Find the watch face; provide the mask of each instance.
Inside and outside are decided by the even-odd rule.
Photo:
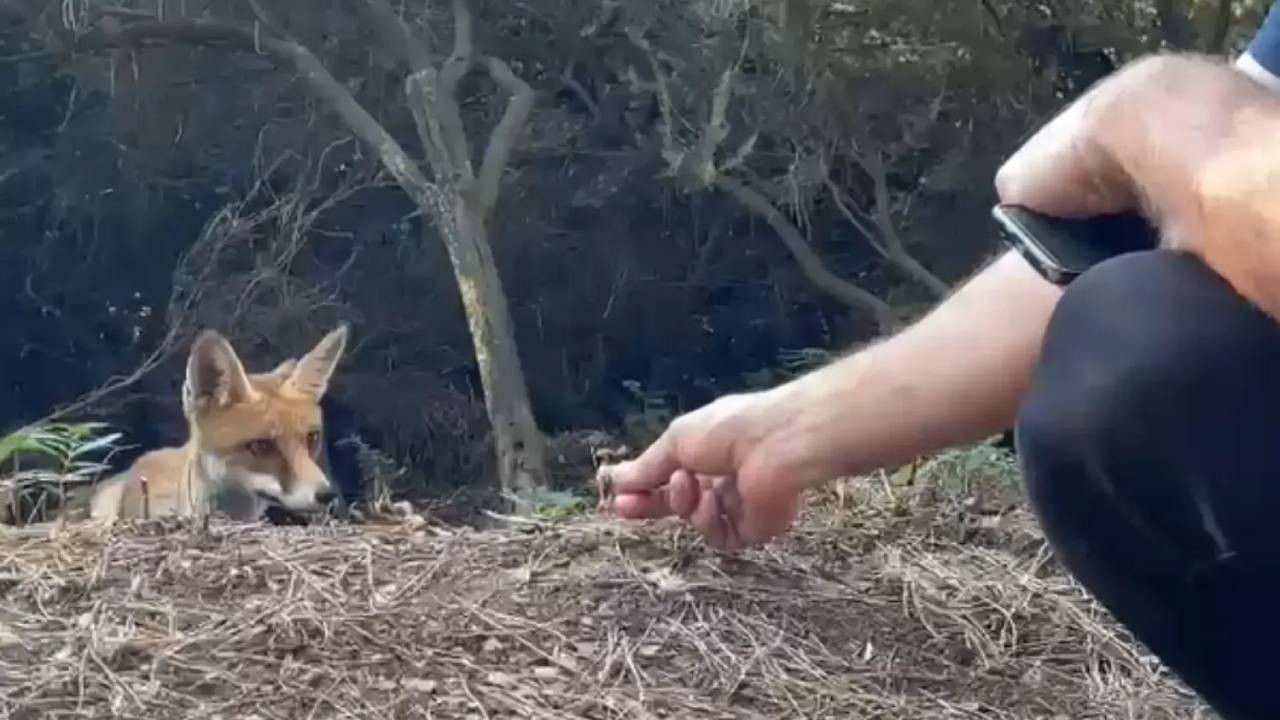
[[[1006,235],[1006,242],[1024,258],[1040,276],[1054,285],[1065,286],[1077,277],[1077,273],[1067,271],[1046,260],[1043,256],[1031,251],[1027,246],[1010,236]]]
[[[1159,246],[1159,234],[1143,217],[1135,213],[1102,216],[1086,219],[1064,219],[1033,212],[1017,206],[997,205],[992,212],[1004,232],[1005,240],[1019,250],[1047,280],[1064,286],[1092,267],[1110,258],[1136,251],[1154,249]]]

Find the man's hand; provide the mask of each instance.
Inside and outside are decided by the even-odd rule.
[[[1047,123],[1020,147],[998,170],[995,181],[998,196],[1001,202],[1019,205],[1051,216],[1067,218],[1085,218],[1131,210],[1139,204],[1132,180],[1099,135],[1099,117],[1107,108],[1109,87],[1104,83],[1101,89],[1084,95]]]
[[[674,420],[665,433],[636,459],[601,469],[597,479],[601,497],[600,509],[630,519],[676,516],[685,519],[714,547],[729,551],[767,541],[786,531],[798,514],[803,492],[824,482],[910,462],[921,455],[951,446],[974,442],[1011,427],[1022,396],[1029,386],[1047,321],[1062,291],[1040,277],[1020,255],[1011,251],[982,271],[921,321],[894,337],[768,391],[727,396]]]
[[[797,467],[788,467],[787,458],[795,456],[779,443],[785,441],[785,425],[796,414],[781,390],[727,396],[675,420],[659,438],[636,459],[601,469],[597,479],[601,494],[601,508],[627,518],[654,518],[674,515],[689,521],[713,547],[733,551],[749,544],[766,541],[787,529],[798,511],[803,478],[795,474]]]
[[[1242,293],[1273,316],[1280,316],[1280,202],[1280,95],[1238,69],[1219,60],[1191,54],[1149,56],[1130,64],[1098,84],[1029,139],[1001,168],[995,181],[1001,200],[1062,217],[1080,217],[1137,209],[1162,231],[1164,247],[1196,254]]]

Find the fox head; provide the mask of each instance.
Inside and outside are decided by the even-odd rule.
[[[345,323],[326,335],[313,349],[299,359],[289,359],[267,373],[248,374],[230,343],[218,332],[206,329],[193,343],[188,358],[182,400],[200,470],[213,486],[244,491],[262,500],[297,512],[317,511],[335,498],[334,488],[319,462],[324,442],[320,401],[345,347],[348,331]]]

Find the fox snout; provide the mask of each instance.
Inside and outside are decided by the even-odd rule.
[[[337,498],[330,481],[322,474],[313,479],[303,482],[281,482],[280,478],[268,474],[252,473],[240,480],[251,492],[265,502],[283,507],[289,510],[300,512],[312,512],[320,510]]]
[[[325,472],[314,463],[306,462],[313,467],[301,470],[277,485],[280,489],[278,493],[266,493],[275,496],[266,498],[292,511],[310,512],[322,509],[336,498],[333,485]]]
[[[330,504],[336,497],[332,482],[321,470],[316,478],[308,482],[296,484],[291,492],[286,492],[281,499],[281,504],[292,510],[318,510]]]
[[[238,485],[267,504],[279,506],[291,511],[307,513],[321,510],[336,498],[334,485],[325,472],[310,457],[302,456],[293,462],[261,463],[256,467],[241,465],[228,465],[223,476],[231,485]],[[261,465],[274,465],[274,467],[265,467]]]

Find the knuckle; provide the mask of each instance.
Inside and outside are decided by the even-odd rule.
[[[667,431],[673,438],[677,438],[688,433],[691,424],[696,423],[697,419],[695,415],[687,413],[676,417],[668,424]]]

